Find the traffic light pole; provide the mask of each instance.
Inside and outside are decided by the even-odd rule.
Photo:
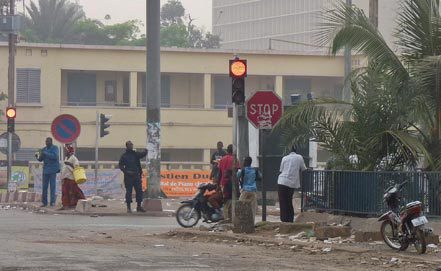
[[[15,106],[15,96],[14,92],[15,82],[15,55],[16,45],[15,47],[16,39],[16,34],[12,33],[9,33],[9,57],[8,80],[8,102],[9,106]],[[8,131],[8,154],[7,161],[8,159],[7,174],[7,184],[9,190],[9,184],[11,180],[12,168],[12,133]],[[15,15],[15,0],[10,0],[10,4],[9,15]]]
[[[95,195],[98,195],[98,187],[97,183],[98,175],[98,163],[99,147],[100,129],[100,114],[97,110],[96,115],[96,131],[95,150],[95,166],[94,175]]]
[[[233,225],[234,225],[236,217],[236,211],[235,213],[236,208],[237,194],[236,188],[237,182],[237,169],[236,164],[237,166],[238,148],[238,134],[237,136],[238,128],[238,105],[235,103],[233,103],[233,154],[234,156],[232,168],[232,201],[231,216]]]

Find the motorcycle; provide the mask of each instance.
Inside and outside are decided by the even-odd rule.
[[[203,216],[203,222],[210,223],[214,223],[223,220],[222,212],[217,212],[211,205],[208,201],[206,196],[204,192],[213,190],[216,186],[213,184],[207,183],[203,183],[198,186],[198,190],[194,196],[192,200],[181,201],[182,205],[177,209],[176,213],[176,217],[178,224],[185,228],[189,228],[195,226]]]
[[[381,225],[381,234],[384,241],[389,247],[395,250],[403,251],[407,249],[410,244],[413,244],[419,254],[425,254],[427,246],[426,236],[431,233],[431,229],[424,226],[429,222],[423,214],[423,207],[421,201],[414,201],[407,204],[400,209],[401,196],[400,193],[407,181],[404,182],[387,188],[383,197],[384,201],[390,209],[390,210],[379,217],[378,221],[383,221]]]

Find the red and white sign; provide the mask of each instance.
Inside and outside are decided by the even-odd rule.
[[[271,91],[256,91],[246,102],[246,115],[248,120],[258,129],[272,129],[279,121],[283,113],[283,109],[282,100],[275,92]]]

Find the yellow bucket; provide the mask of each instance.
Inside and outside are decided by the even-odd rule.
[[[73,171],[73,176],[74,174],[75,181],[77,184],[81,184],[85,182],[86,182],[87,178],[86,177],[86,173],[84,168],[82,167],[75,167]]]

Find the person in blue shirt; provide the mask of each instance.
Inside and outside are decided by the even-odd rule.
[[[59,155],[59,151],[57,146],[53,145],[52,138],[48,137],[45,141],[46,145],[36,156],[37,160],[43,163],[43,182],[42,203],[42,207],[46,207],[48,203],[47,195],[48,193],[48,188],[50,185],[50,206],[54,206],[56,201],[56,174],[60,172]]]
[[[257,204],[257,197],[256,199],[257,189],[256,183],[260,176],[259,171],[255,168],[251,167],[252,161],[252,157],[244,157],[243,168],[237,172],[237,176],[241,185],[241,192],[239,200],[244,201],[251,201],[253,216],[254,218],[256,214]]]

